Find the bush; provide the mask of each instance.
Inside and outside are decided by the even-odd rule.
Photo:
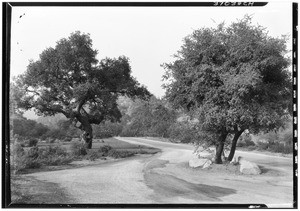
[[[27,153],[27,157],[34,159],[37,159],[39,156],[39,149],[36,145],[36,147],[33,147],[29,149]]]
[[[66,164],[72,161],[73,160],[67,152],[66,149],[60,146],[48,146],[45,148],[41,148],[39,151],[39,158],[40,162],[44,165],[57,165]]]
[[[112,148],[110,145],[103,145],[105,146],[101,146],[98,151],[101,153],[102,153],[103,156],[107,156],[110,150],[111,152]]]
[[[119,135],[121,133],[122,129],[122,125],[119,123],[114,123],[109,121],[105,121],[105,122],[98,125],[94,125],[93,127],[94,133],[94,137],[97,138],[107,138]]]
[[[269,143],[265,142],[258,141],[257,144],[258,149],[263,150],[267,150],[269,146]]]
[[[293,152],[293,144],[287,143],[283,143],[272,141],[274,142],[259,142],[261,141],[257,142],[257,145],[260,150],[265,150],[273,152],[280,153],[288,154]]]
[[[252,136],[251,138],[250,134],[246,133],[248,134],[245,133],[243,134],[242,134],[237,143],[237,147],[246,147],[255,146],[255,144],[252,140]]]
[[[256,149],[256,146],[250,145],[252,146],[248,146],[247,149],[251,151]]]
[[[130,125],[126,125],[126,127],[125,125],[122,131],[121,130],[120,136],[127,137],[134,137],[141,136],[141,135],[135,128]]]
[[[87,154],[87,151],[85,146],[84,143],[83,143],[79,141],[72,141],[71,144],[70,148],[71,150],[72,155],[77,157],[77,156],[81,157],[79,156],[83,156]]]
[[[136,153],[133,152],[124,150],[120,151],[118,151],[113,149],[109,151],[108,155],[109,157],[118,158],[124,158],[132,156]]]
[[[37,147],[35,147],[31,148],[28,152],[25,151],[21,145],[17,144],[13,147],[13,157],[12,168],[17,172],[18,172],[24,169],[33,168],[39,168],[41,165],[42,164],[37,161],[38,156],[37,149],[38,151]]]
[[[183,143],[190,143],[194,142],[198,140],[197,133],[198,135],[198,131],[194,128],[192,124],[190,124],[187,122],[178,122],[176,123],[170,127],[169,131],[169,135],[171,140],[174,141],[178,140]]]
[[[103,155],[98,152],[93,150],[89,150],[86,156],[84,157],[89,160],[94,161],[97,159],[98,159]]]
[[[54,143],[56,139],[54,138],[47,138],[46,141],[48,143]]]
[[[247,147],[251,146],[255,146],[255,143],[250,139],[251,140],[247,139],[245,141],[245,146]]]
[[[26,153],[25,152],[21,144],[17,142],[16,141],[12,147],[12,155],[15,156],[22,156]]]
[[[66,149],[61,147],[62,146],[54,146],[56,147],[49,146],[45,148],[31,147],[27,152],[21,147],[22,146],[17,144],[13,146],[13,169],[14,169],[18,172],[25,169],[39,168],[44,165],[60,165],[69,163],[73,160],[66,151]]]
[[[65,142],[71,142],[72,141],[72,137],[66,137],[62,140]]]
[[[38,141],[37,139],[33,138],[32,138],[28,140],[27,145],[29,147],[33,147],[37,145]]]
[[[23,161],[23,169],[29,169],[40,168],[42,165],[38,160],[33,158],[27,157],[25,157]]]

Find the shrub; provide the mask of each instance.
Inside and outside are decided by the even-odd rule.
[[[38,140],[34,138],[30,138],[27,143],[28,148],[29,147],[33,147],[37,145],[38,141]]]
[[[287,144],[276,142],[270,142],[268,146],[268,149],[273,152],[280,153],[289,154],[287,153],[292,153],[293,151],[293,145],[291,144]]]
[[[246,133],[242,134],[237,143],[237,147],[244,147],[255,146],[255,144],[252,140],[252,136],[251,138],[250,134],[244,134]]]
[[[12,163],[12,169],[16,169],[14,170],[18,171],[24,168],[24,158],[23,158],[25,154],[25,152],[21,144],[16,142],[14,142],[14,144],[12,148],[12,160],[11,165]]]
[[[247,147],[251,146],[255,146],[255,143],[250,139],[245,139],[245,146]]]
[[[100,158],[102,154],[101,154],[98,152],[93,150],[89,150],[86,156],[84,157],[89,160],[94,161],[99,158]]]
[[[108,121],[106,121],[98,125],[93,125],[94,135],[95,138],[107,138],[119,135],[121,133],[122,129],[122,125],[119,123],[115,123]]]
[[[85,146],[83,145],[85,144],[79,141],[72,141],[71,144],[70,148],[71,150],[72,155],[77,156],[83,156],[87,154],[87,151]]]
[[[124,127],[122,131],[121,130],[120,136],[127,137],[132,137],[141,136],[139,132],[133,127],[131,125],[127,125],[125,126]]]
[[[169,135],[171,140],[174,141],[178,140],[183,143],[190,143],[194,142],[198,140],[197,133],[198,135],[198,131],[194,128],[192,124],[190,124],[187,122],[178,122],[176,123],[170,127],[169,131]]]
[[[258,149],[263,150],[267,150],[269,146],[269,143],[265,142],[258,141],[257,144]]]
[[[38,168],[44,165],[60,165],[69,163],[73,160],[66,151],[66,149],[61,147],[62,146],[50,146],[43,148],[34,147],[30,148],[27,152],[19,145],[15,145],[13,151],[13,166],[14,168],[17,172],[26,169],[34,168]]]
[[[65,137],[63,141],[66,142],[71,142],[72,141],[72,137]]]
[[[43,165],[39,162],[39,160],[29,157],[25,156],[23,162],[23,169],[30,169],[39,168]]]
[[[133,152],[124,150],[120,151],[118,151],[113,149],[109,151],[108,155],[109,157],[118,158],[124,158],[132,156],[136,153]]]
[[[39,156],[39,149],[36,145],[35,147],[30,148],[27,153],[27,157],[34,159],[37,159]]]
[[[56,139],[54,138],[47,138],[46,142],[49,143],[54,143]]]
[[[248,146],[247,149],[251,151],[256,149],[256,146],[252,145],[250,146]]]
[[[57,165],[66,164],[72,161],[73,160],[67,152],[66,149],[58,145],[59,146],[48,146],[39,150],[39,158],[40,162],[44,165]]]
[[[17,142],[15,142],[12,148],[12,152],[13,156],[21,156],[25,154],[24,150],[21,144]]]
[[[102,153],[103,156],[107,156],[110,150],[111,152],[112,148],[110,145],[103,145],[105,146],[101,146],[98,151],[101,153]]]
[[[24,169],[31,168],[38,168],[42,165],[37,161],[38,155],[38,148],[36,147],[34,147],[28,150],[28,152],[26,152],[20,144],[15,144],[13,147],[13,157],[12,168],[17,172],[18,172]]]

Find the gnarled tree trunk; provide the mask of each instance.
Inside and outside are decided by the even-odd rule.
[[[85,142],[85,145],[87,149],[91,149],[92,148],[93,132],[92,127],[89,121],[89,118],[85,116],[81,115],[77,117],[78,120],[81,124],[79,128],[83,131],[83,135],[82,136]]]
[[[87,149],[91,149],[92,147],[93,133],[91,125],[89,124],[90,125],[86,125],[86,127],[84,127],[83,137],[85,142],[85,145]]]
[[[215,161],[216,164],[222,164],[222,155],[223,151],[226,138],[228,133],[222,133],[219,138],[218,142],[216,146],[216,150]]]

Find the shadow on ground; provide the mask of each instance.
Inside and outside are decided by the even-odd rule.
[[[217,186],[213,186],[188,182],[182,179],[180,179],[172,175],[168,175],[155,173],[154,168],[162,168],[169,162],[161,160],[155,160],[155,162],[151,162],[148,164],[144,175],[147,186],[151,188],[155,192],[152,195],[153,200],[160,202],[164,202],[167,200],[163,198],[158,198],[157,195],[162,196],[166,198],[170,198],[179,197],[192,200],[206,202],[221,201],[220,197],[223,197],[231,194],[235,194],[236,190],[229,188],[225,188]]]

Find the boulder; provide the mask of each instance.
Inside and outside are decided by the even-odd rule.
[[[257,164],[254,163],[246,160],[240,157],[239,156],[238,161],[240,165],[240,172],[244,174],[251,175],[256,175],[261,174],[261,171]]]
[[[204,166],[205,163],[209,161],[209,159],[201,158],[191,158],[193,159],[189,160],[189,166],[193,168],[201,167]]]
[[[212,163],[212,162],[213,161],[209,160],[203,165],[202,169],[208,168]]]

